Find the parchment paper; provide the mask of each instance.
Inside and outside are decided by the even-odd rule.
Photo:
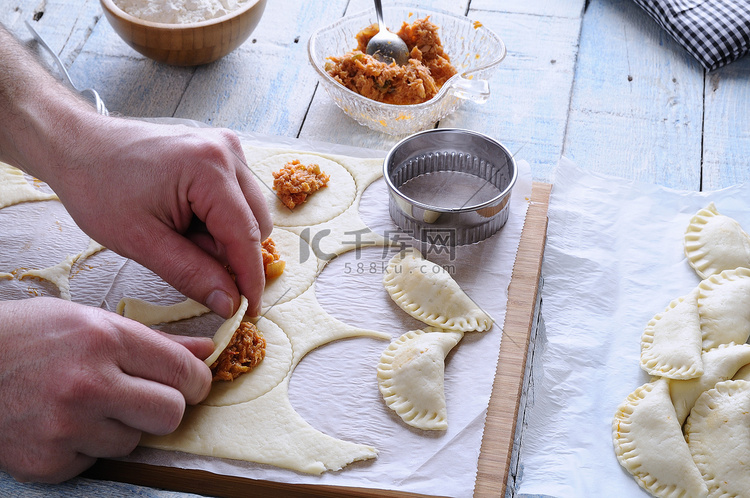
[[[548,236],[543,267],[542,322],[532,373],[532,388],[528,395],[527,422],[522,441],[517,489],[518,496],[543,495],[558,497],[648,497],[616,459],[612,441],[611,422],[618,405],[650,377],[639,367],[640,337],[649,319],[666,308],[671,300],[687,294],[701,281],[684,258],[683,236],[691,217],[713,200],[720,213],[736,218],[746,229],[750,227],[750,187],[743,185],[706,193],[681,191],[585,172],[563,158],[556,171],[549,210]]]
[[[404,424],[383,402],[376,383],[376,365],[388,342],[371,339],[353,339],[336,342],[315,350],[301,361],[291,379],[290,396],[294,408],[314,427],[331,436],[377,447],[380,456],[374,461],[354,463],[339,472],[313,476],[269,466],[140,448],[124,460],[210,471],[214,473],[293,483],[307,483],[392,489],[447,496],[467,497],[472,495],[486,413],[502,335],[508,286],[531,191],[531,174],[527,163],[520,163],[518,180],[511,197],[510,220],[499,233],[477,245],[425,252],[426,257],[446,267],[467,293],[497,321],[488,333],[468,333],[446,360],[446,387],[449,427],[446,432],[419,431]],[[393,304],[382,286],[383,269],[393,253],[369,246],[359,252],[351,251],[330,262],[318,278],[315,289],[322,306],[335,317],[350,324],[389,332],[394,339],[407,331],[424,327]],[[58,202],[29,203],[0,210],[0,272],[21,268],[45,268],[85,249],[89,238],[81,233]],[[183,297],[148,270],[107,250],[73,266],[71,290],[74,301],[113,310],[122,296],[131,296],[159,303],[182,301]],[[249,144],[365,157],[384,157],[383,152],[243,133],[241,139]],[[361,208],[362,218],[375,230],[392,233],[396,228],[389,219],[385,183],[380,179],[365,192]],[[46,282],[14,279],[0,282],[0,299],[18,299],[36,295],[58,295],[57,290]],[[212,314],[159,327],[169,332],[211,336],[222,320]]]

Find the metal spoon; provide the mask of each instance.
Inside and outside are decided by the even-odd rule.
[[[409,59],[409,50],[404,41],[396,34],[388,30],[383,20],[383,16],[381,0],[374,0],[376,14],[379,28],[379,32],[371,38],[366,47],[366,53],[372,56],[379,61],[389,64],[395,62],[399,65],[403,65],[407,63]]]
[[[98,113],[107,116],[109,113],[103,101],[99,95],[95,90],[90,88],[84,89],[79,89],[73,82],[69,74],[61,60],[41,36],[28,21],[25,21],[26,26],[37,41],[53,58],[69,84],[76,92],[83,94],[88,94],[95,105]]]

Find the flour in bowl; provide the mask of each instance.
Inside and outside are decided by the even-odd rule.
[[[243,6],[247,0],[113,0],[120,9],[133,16],[146,21],[161,23],[180,24],[199,22],[221,17]]]

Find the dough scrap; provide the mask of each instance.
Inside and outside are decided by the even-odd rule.
[[[5,163],[0,162],[0,209],[13,205],[25,202],[52,200],[59,200],[57,195],[53,193],[47,193],[35,188],[27,182],[25,177],[22,171]]]
[[[312,286],[296,299],[270,308],[264,316],[279,325],[288,336],[292,345],[294,366],[310,351],[327,343],[336,340],[355,337],[371,337],[384,340],[391,340],[390,334],[383,332],[349,326],[333,317],[322,308],[315,295],[315,287]]]
[[[451,331],[484,331],[490,329],[493,323],[492,318],[477,305],[461,288],[445,269],[427,260],[415,249],[407,249],[395,255],[388,264],[383,281],[388,294],[408,314],[428,325]]]
[[[242,377],[235,380],[232,385],[240,386],[235,392],[221,391],[214,395],[215,384],[207,400],[197,406],[189,407],[178,430],[167,436],[144,436],[141,445],[155,448],[188,452],[200,455],[243,460],[282,467],[313,474],[318,474],[328,470],[335,471],[352,462],[377,457],[377,451],[370,446],[339,440],[314,429],[295,412],[288,398],[288,385],[295,366],[310,351],[331,341],[352,337],[372,337],[389,341],[390,334],[350,326],[334,318],[324,311],[315,297],[314,286],[310,287],[296,298],[268,309],[257,325],[265,334],[268,330],[267,342],[278,343],[278,347],[267,347],[265,359],[257,369],[260,380],[255,386],[251,378],[242,384]],[[228,342],[239,321],[230,319],[215,334],[215,344],[226,334]],[[291,348],[284,344],[283,338],[271,332],[275,325],[287,335]],[[262,392],[275,382],[280,373],[285,371],[285,377],[268,391]],[[237,402],[245,397],[253,397],[248,401]]]
[[[657,314],[647,325],[642,335],[640,363],[642,369],[651,375],[667,377],[673,379],[689,379],[701,376],[703,372],[703,366],[701,358],[702,346],[702,336],[697,302],[698,294],[698,287],[689,294],[672,301],[663,313]]]
[[[209,308],[191,299],[186,300],[172,305],[159,305],[141,300],[142,299],[124,297],[120,300],[116,309],[117,313],[147,326],[177,321],[202,315],[211,311]]]
[[[77,256],[76,261],[83,261],[88,258],[101,251],[106,249],[106,247],[92,239],[89,239],[89,243],[86,249]]]
[[[731,379],[739,369],[750,362],[750,344],[735,345],[723,345],[703,353],[702,357],[704,369],[703,376],[688,380],[669,380],[670,392],[678,420],[682,425],[689,414],[699,396],[704,392],[712,388],[719,382]]]
[[[70,275],[72,267],[78,256],[67,255],[66,259],[54,266],[38,270],[30,270],[23,272],[20,276],[21,279],[28,278],[37,278],[49,281],[57,287],[60,293],[60,298],[71,301],[70,284]]]
[[[708,493],[707,487],[699,471],[692,458],[670,399],[667,379],[657,379],[638,388],[621,403],[615,414],[612,425],[613,441],[618,461],[635,479],[642,488],[657,497],[705,497]]]
[[[685,425],[686,438],[693,458],[707,485],[710,496],[733,497],[747,496],[750,485],[750,382],[739,380],[733,380],[718,383],[699,397]]]
[[[60,293],[60,298],[71,301],[70,282],[72,267],[77,261],[81,261],[106,248],[92,239],[90,239],[87,248],[82,252],[72,256],[68,255],[66,259],[54,266],[38,270],[27,270],[20,275],[20,279],[29,278],[37,278],[49,281],[57,287]]]
[[[713,202],[705,208],[698,211],[689,222],[684,238],[684,249],[689,263],[700,277],[704,279],[720,273],[725,270],[729,270],[741,267],[750,267],[750,237],[733,218],[720,214]]]
[[[382,354],[377,369],[378,386],[387,406],[396,412],[408,425],[425,430],[447,430],[448,426],[446,402],[444,390],[444,378],[445,358],[451,350],[463,337],[463,332],[452,332],[434,328],[409,331],[393,341]]]
[[[161,449],[187,452],[200,455],[249,461],[276,466],[312,474],[319,474],[325,471],[336,471],[355,461],[370,459],[377,457],[377,450],[371,446],[343,441],[324,434],[311,427],[293,408],[289,400],[288,391],[289,375],[284,381],[264,395],[247,402],[222,406],[202,405],[187,407],[182,423],[175,432],[165,436],[143,435],[140,445]]]
[[[750,269],[744,268],[738,268],[733,270],[726,270],[703,281],[699,285],[698,309],[700,316],[701,327],[703,338],[703,349],[708,350],[723,344],[735,343],[740,344],[745,343],[750,336]]]

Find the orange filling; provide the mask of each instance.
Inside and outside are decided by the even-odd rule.
[[[290,209],[292,209],[306,201],[307,197],[322,188],[327,186],[330,176],[320,170],[320,166],[316,164],[306,165],[301,164],[297,159],[285,164],[281,170],[273,173],[274,180],[273,187],[282,203]]]
[[[280,259],[280,255],[273,240],[270,237],[262,242],[262,254],[265,271],[265,276],[268,281],[281,275],[285,268],[285,261]]]
[[[397,34],[406,44],[410,52],[410,58],[407,64],[402,66],[381,62],[366,53],[367,42],[378,32],[377,23],[365,28],[356,35],[358,45],[356,49],[340,57],[330,57],[325,70],[335,79],[349,89],[365,97],[388,104],[407,105],[422,103],[434,97],[446,81],[458,72],[450,62],[450,58],[445,52],[437,32],[439,28],[426,17],[411,24],[404,23]]]
[[[235,332],[227,347],[210,367],[212,372],[214,381],[232,381],[242,374],[251,371],[264,359],[266,350],[266,342],[261,332],[250,322],[241,322],[240,326]]]

